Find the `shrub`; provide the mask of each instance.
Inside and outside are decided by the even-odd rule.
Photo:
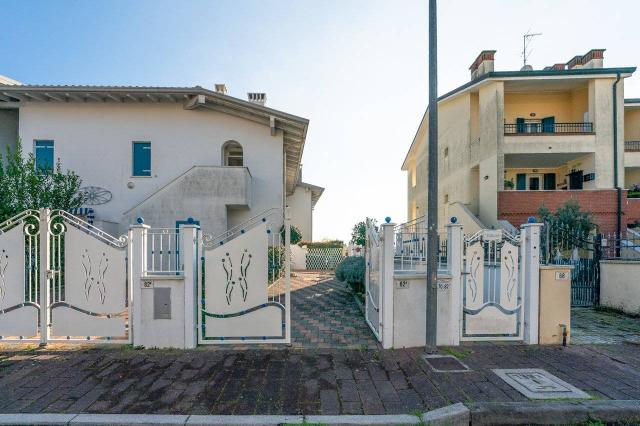
[[[358,293],[364,293],[365,269],[365,259],[361,256],[351,256],[345,258],[337,267],[335,273],[336,278],[341,281],[346,282],[351,285],[354,291]]]
[[[365,220],[355,224],[352,230],[351,240],[350,242],[356,245],[363,246],[366,244],[366,238],[367,220],[372,224],[376,231],[378,230],[377,221],[373,219],[367,217]]]
[[[300,230],[295,226],[291,225],[290,228],[290,243],[293,244],[297,244],[301,241],[302,237]],[[284,225],[283,225],[280,230],[281,241],[284,242],[285,240],[285,230]]]
[[[338,248],[344,248],[344,242],[340,240],[333,240],[331,241],[314,242],[308,241],[301,241],[297,244],[301,247],[305,246],[309,249]]]

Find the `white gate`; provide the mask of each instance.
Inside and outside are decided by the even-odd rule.
[[[520,238],[500,230],[482,230],[465,240],[465,251],[463,276],[461,340],[523,340],[523,301],[522,280],[520,266]]]
[[[366,265],[365,288],[365,318],[367,323],[375,335],[378,341],[382,341],[381,326],[381,322],[382,314],[381,310],[382,304],[382,264],[381,260],[382,252],[382,248],[379,234],[374,225],[367,220],[366,229],[366,236],[365,257]]]
[[[128,239],[124,236],[118,239],[64,211],[43,209],[39,211],[28,210],[0,224],[0,318],[0,334],[2,340],[38,341],[44,344],[48,341],[83,342],[93,341],[126,343],[131,341],[130,324],[130,292],[128,283],[127,262]]]
[[[201,306],[198,318],[198,341],[202,344],[247,343],[290,343],[290,221],[288,217],[283,218],[282,209],[270,209],[217,237],[203,236],[202,248],[203,276],[198,282],[198,294],[201,300]]]

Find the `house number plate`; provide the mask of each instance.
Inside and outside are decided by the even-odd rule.
[[[396,288],[399,289],[407,289],[410,287],[409,282],[408,280],[401,280],[396,282]]]
[[[564,281],[569,279],[569,273],[562,271],[556,271],[555,274],[555,280],[560,281]]]
[[[149,289],[154,288],[154,282],[151,280],[141,280],[141,288],[145,289]]]

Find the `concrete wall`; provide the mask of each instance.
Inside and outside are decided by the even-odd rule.
[[[566,344],[570,342],[571,316],[571,266],[540,265],[540,290],[539,313],[539,344],[562,344],[563,336],[563,330],[561,325],[566,326],[566,330],[568,334]]]
[[[292,225],[298,228],[302,235],[302,241],[312,241],[313,239],[312,228],[312,193],[310,189],[299,186],[297,186],[293,194],[287,197],[287,204],[290,210]]]
[[[18,110],[8,110],[0,109],[0,156],[5,157],[8,147],[14,148],[18,137]]]
[[[113,192],[112,202],[94,207],[97,219],[120,222],[123,214],[194,166],[222,166],[222,145],[229,140],[237,140],[244,148],[244,165],[251,171],[253,193],[251,209],[238,209],[230,211],[227,220],[229,227],[237,224],[265,209],[283,206],[283,141],[281,132],[271,137],[269,128],[250,121],[209,110],[186,110],[179,104],[45,103],[29,103],[20,109],[20,133],[26,153],[31,152],[34,139],[51,139],[55,141],[55,156],[61,159],[63,167],[73,170],[81,176],[83,184],[101,187]],[[132,141],[152,141],[152,177],[132,177]],[[200,219],[206,212],[192,211],[188,216]],[[177,216],[170,221],[186,218]]]
[[[145,222],[154,228],[174,228],[177,220],[184,220],[190,216],[198,220],[202,229],[208,234],[219,235],[228,229],[227,222],[227,215],[236,211],[228,209],[235,207],[249,209],[251,205],[252,193],[252,177],[246,167],[196,166],[152,195],[134,208],[124,214],[120,232],[126,227],[125,223],[135,223],[138,217],[144,218]]]
[[[533,92],[525,93],[519,92],[505,93],[505,123],[515,123],[517,118],[530,118],[541,119],[545,117],[554,116],[556,123],[583,122],[584,118],[584,113],[588,111],[588,91],[586,86],[575,90],[560,92]],[[536,114],[532,118],[531,114]]]
[[[629,314],[640,315],[640,286],[638,280],[638,276],[640,276],[640,261],[605,260],[600,262],[600,304],[603,306],[621,310]]]
[[[624,115],[624,128],[625,140],[634,141],[640,140],[640,109],[626,109]]]

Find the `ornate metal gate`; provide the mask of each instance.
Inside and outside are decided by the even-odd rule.
[[[365,318],[367,323],[379,341],[382,339],[380,323],[381,323],[382,314],[381,310],[382,304],[382,291],[381,250],[380,236],[374,225],[368,221],[366,228],[366,236],[365,257],[366,267],[365,290]]]
[[[198,318],[198,336],[200,344],[240,343],[290,343],[290,222],[288,215],[283,219],[282,209],[270,209],[217,237],[203,235],[202,252],[202,279],[197,281],[201,306]]]
[[[520,239],[501,230],[483,230],[465,239],[465,246],[463,277],[461,340],[523,340],[523,296],[520,263]]]
[[[572,265],[571,280],[571,306],[588,307],[597,306],[599,302],[600,282],[600,261],[602,257],[602,235],[590,235],[588,231],[575,227],[571,227],[552,221],[547,221],[542,235],[541,248],[541,262],[549,264],[566,265]]]
[[[91,225],[64,211],[43,209],[26,211],[0,224],[0,313],[0,334],[2,340],[38,341],[42,343],[62,340],[66,342],[130,342],[130,289],[128,283],[127,258],[128,239],[124,236],[117,239]]]

